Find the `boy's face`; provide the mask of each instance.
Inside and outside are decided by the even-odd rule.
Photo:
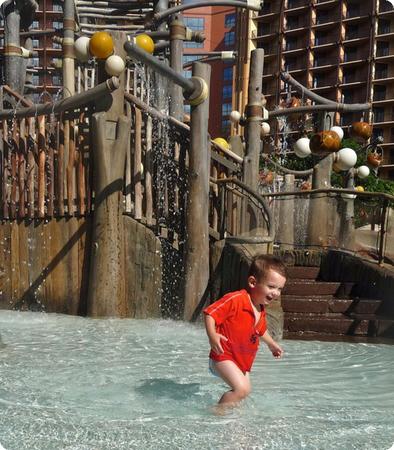
[[[279,273],[271,269],[267,273],[263,279],[258,280],[253,276],[248,277],[248,283],[249,293],[253,302],[255,306],[260,305],[267,306],[274,300],[280,297],[281,293],[286,281],[285,277]]]

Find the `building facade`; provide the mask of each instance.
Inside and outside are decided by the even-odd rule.
[[[209,129],[212,138],[219,137],[228,138],[230,131],[230,125],[229,116],[232,110],[233,80],[233,73],[234,61],[223,61],[218,53],[232,51],[234,50],[236,39],[236,13],[233,7],[203,7],[184,11],[183,19],[186,27],[196,31],[203,31],[205,35],[204,43],[184,42],[184,65],[198,59],[205,59],[211,66],[210,114]],[[184,76],[191,77],[191,67],[185,67]]]
[[[252,17],[243,15],[238,23],[239,35],[245,36],[245,28],[254,46],[265,50],[265,57],[262,90],[266,97],[268,109],[274,109],[291,94],[296,94],[280,79],[279,72],[286,71],[295,79],[314,92],[333,101],[347,103],[360,103],[371,102],[373,106],[373,113],[371,117],[364,117],[359,113],[336,114],[335,124],[345,128],[353,122],[361,120],[372,120],[374,129],[374,137],[383,136],[384,164],[383,172],[392,179],[394,174],[394,6],[386,0],[265,0],[262,11]],[[243,66],[237,65],[237,72],[241,77]],[[243,106],[238,97],[235,103],[238,107]],[[242,42],[238,41],[238,46],[242,49]]]
[[[62,90],[62,70],[61,66],[62,52],[62,48],[60,43],[55,42],[52,38],[57,35],[60,39],[63,34],[63,2],[59,0],[38,0],[39,8],[35,13],[34,20],[28,30],[21,30],[21,43],[22,47],[30,48],[31,45],[35,55],[29,60],[27,72],[26,86],[25,93],[31,95],[35,102],[46,102],[55,97],[58,92]],[[0,53],[2,58],[4,50],[4,24],[1,22]],[[6,82],[3,78],[2,83]]]

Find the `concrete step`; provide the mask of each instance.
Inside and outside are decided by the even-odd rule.
[[[316,280],[318,277],[320,271],[320,267],[306,266],[287,266],[286,270],[287,270],[288,277],[289,281],[292,279],[311,279]]]
[[[283,295],[314,296],[335,295],[339,297],[345,297],[350,295],[354,283],[333,282],[329,282],[308,280],[289,280],[286,284],[281,294]]]
[[[370,320],[355,320],[342,314],[338,314],[334,313],[330,314],[312,314],[286,313],[284,319],[284,332],[313,332],[321,334],[348,335],[367,335],[372,333],[369,329],[370,325]]]
[[[370,299],[350,298],[344,299],[331,296],[307,296],[283,295],[281,298],[281,304],[285,314],[289,312],[304,313],[348,313],[371,314],[375,314],[383,302],[380,300]]]

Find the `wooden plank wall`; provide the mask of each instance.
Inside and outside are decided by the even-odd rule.
[[[0,221],[0,309],[12,309],[31,310],[79,315],[86,315],[86,292],[89,269],[89,254],[90,250],[89,233],[90,219],[73,217],[48,221],[38,220]],[[125,216],[126,234],[126,281],[130,317],[142,318],[160,316],[161,293],[161,243],[148,228]]]

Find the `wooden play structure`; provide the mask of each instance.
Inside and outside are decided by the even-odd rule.
[[[0,156],[1,162],[0,216],[0,307],[5,308],[28,309],[103,317],[165,317],[195,319],[208,299],[229,286],[223,279],[256,252],[273,252],[279,234],[283,241],[282,250],[294,247],[293,226],[289,224],[278,231],[277,222],[293,215],[294,201],[299,195],[311,197],[308,230],[309,245],[326,248],[335,243],[322,240],[332,224],[330,199],[341,194],[354,195],[352,189],[335,192],[328,184],[334,156],[323,154],[308,174],[314,174],[311,192],[291,191],[291,181],[285,192],[274,195],[259,191],[259,170],[261,166],[261,124],[269,118],[294,113],[295,109],[266,112],[263,106],[262,80],[264,53],[261,48],[251,51],[243,136],[233,136],[230,147],[213,142],[208,134],[210,74],[210,65],[194,62],[191,80],[181,76],[183,40],[191,38],[177,14],[188,6],[180,5],[169,8],[168,1],[146,2],[116,1],[97,6],[89,2],[75,2],[81,35],[75,36],[74,2],[65,1],[65,21],[63,41],[63,71],[64,87],[60,99],[43,99],[43,103],[33,104],[23,93],[23,79],[14,84],[10,74],[0,90]],[[318,105],[299,107],[300,112],[324,112],[347,110],[366,111],[371,105],[343,105],[317,98]],[[380,219],[380,258],[384,258],[388,197],[381,197],[386,209]],[[20,68],[22,55],[16,56],[6,47],[7,75]],[[223,261],[222,251],[227,244],[238,250],[232,266]],[[150,52],[135,40],[143,34],[158,41]],[[228,1],[216,3],[258,10],[254,2]],[[343,246],[352,229],[351,218],[340,226]],[[156,55],[170,46],[170,62],[159,59]],[[191,115],[187,119],[183,112],[184,101],[191,105]],[[120,19],[114,12],[124,11],[125,25],[117,26]],[[274,313],[278,323],[283,321],[282,311]],[[281,213],[273,213],[282,200]]]

